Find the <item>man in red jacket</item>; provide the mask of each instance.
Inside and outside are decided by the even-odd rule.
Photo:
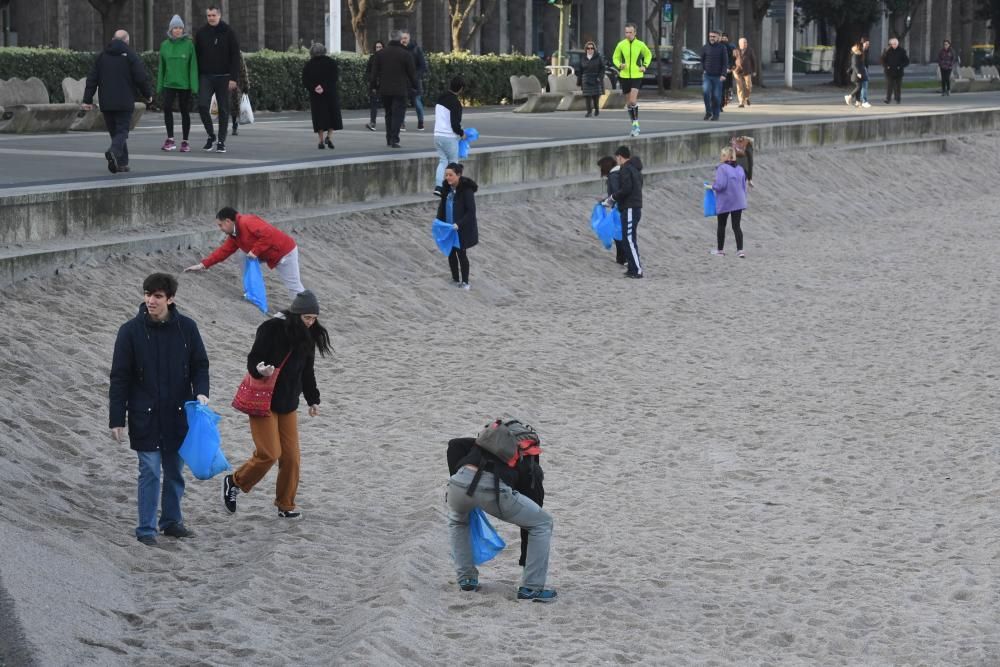
[[[238,249],[246,252],[248,257],[266,262],[269,268],[276,269],[281,279],[293,298],[305,289],[301,282],[300,276],[297,246],[293,238],[256,216],[247,214],[240,214],[231,207],[225,207],[219,211],[216,217],[216,224],[228,237],[221,246],[199,263],[184,269],[185,272],[202,271],[228,258]]]

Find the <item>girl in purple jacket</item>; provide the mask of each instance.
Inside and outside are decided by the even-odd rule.
[[[724,256],[724,247],[726,227],[728,219],[732,214],[732,226],[737,246],[737,257],[745,258],[743,247],[743,236],[740,224],[742,213],[746,206],[747,178],[743,168],[737,164],[735,151],[730,145],[721,149],[720,160],[712,187],[716,196],[717,230],[717,248],[710,253],[714,255]]]

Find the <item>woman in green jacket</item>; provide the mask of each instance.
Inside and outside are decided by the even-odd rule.
[[[176,15],[170,21],[167,34],[169,38],[161,44],[159,55],[159,64],[157,80],[157,92],[162,94],[164,117],[167,137],[160,150],[171,151],[178,149],[174,139],[173,108],[175,97],[178,101],[182,122],[182,141],[180,147],[180,152],[189,152],[190,112],[192,95],[197,95],[199,84],[198,65],[193,42],[180,16]]]

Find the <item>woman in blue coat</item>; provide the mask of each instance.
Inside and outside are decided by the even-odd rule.
[[[451,224],[458,232],[460,247],[454,248],[448,258],[453,281],[458,286],[466,290],[470,290],[469,279],[469,263],[466,250],[478,244],[478,228],[476,216],[475,193],[479,186],[471,179],[463,176],[463,165],[458,163],[448,163],[442,185],[443,195],[438,207],[437,218]]]

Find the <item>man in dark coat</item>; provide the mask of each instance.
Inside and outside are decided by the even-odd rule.
[[[606,206],[617,205],[621,216],[622,232],[622,240],[626,247],[628,268],[624,275],[629,278],[640,279],[644,276],[639,254],[637,240],[637,227],[641,219],[643,179],[641,174],[642,164],[638,156],[632,156],[628,146],[620,146],[616,149],[614,157],[620,168],[617,191],[604,201]]]
[[[722,88],[729,69],[729,51],[719,40],[720,33],[716,30],[709,30],[709,42],[703,46],[701,54],[701,62],[703,70],[703,96],[705,107],[705,120],[718,121],[722,105]]]
[[[909,59],[905,49],[900,47],[898,39],[894,37],[889,40],[888,48],[882,54],[882,63],[886,80],[886,96],[885,103],[889,104],[894,96],[896,104],[900,104],[901,86],[905,68],[909,65]]]
[[[401,43],[412,54],[414,61],[417,87],[409,93],[409,103],[414,106],[418,120],[417,130],[421,131],[425,129],[424,122],[423,81],[427,74],[429,69],[425,55],[421,47],[414,41],[408,31],[401,31]],[[404,109],[404,118],[401,128],[402,132],[406,130],[405,117],[405,106]]]
[[[184,409],[185,402],[196,400],[207,405],[209,390],[209,362],[196,322],[178,311],[173,303],[178,281],[169,274],[153,273],[143,283],[144,301],[136,317],[121,326],[116,339],[110,377],[109,402],[109,424],[113,438],[120,443],[124,439],[127,419],[129,444],[138,454],[138,524],[134,534],[145,545],[155,545],[158,531],[175,538],[191,537],[184,525],[180,505],[184,489],[183,462],[178,451],[187,433],[188,426]],[[157,523],[158,505],[161,512]]]
[[[82,107],[88,111],[92,109],[94,96],[100,89],[99,105],[111,138],[111,145],[105,155],[110,173],[130,171],[127,141],[138,89],[146,102],[152,102],[153,90],[148,74],[139,56],[128,47],[129,35],[125,30],[117,30],[113,39],[96,60],[87,78]]]
[[[387,145],[396,148],[400,147],[400,129],[407,99],[411,91],[417,89],[416,71],[413,56],[401,43],[401,32],[397,30],[392,33],[390,42],[385,48],[375,54],[370,81],[373,86],[377,84],[385,112]]]
[[[207,24],[198,30],[194,39],[200,76],[199,89],[199,114],[208,135],[204,150],[226,153],[225,143],[230,113],[230,94],[238,88],[241,68],[240,51],[237,35],[228,24],[221,20],[221,13],[218,7],[210,5],[206,10]],[[214,131],[210,110],[213,94],[216,99],[218,115],[218,136]]]

